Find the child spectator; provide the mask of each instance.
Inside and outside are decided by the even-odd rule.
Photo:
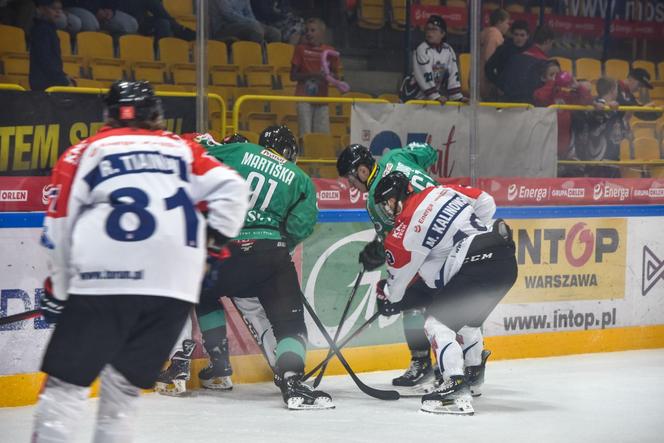
[[[509,22],[510,18],[509,13],[503,9],[499,8],[491,12],[489,19],[490,26],[481,31],[480,38],[480,93],[483,100],[496,95],[492,85],[488,80],[485,74],[485,67],[489,59],[504,42],[504,36],[508,31],[510,26]]]
[[[534,102],[538,106],[548,106],[557,104],[580,105],[587,105],[592,103],[592,99],[590,88],[585,84],[577,82],[570,73],[561,71],[559,63],[555,60],[549,60],[543,66],[542,72],[540,76],[540,80],[543,84],[540,88],[536,89],[533,95]],[[571,137],[571,124],[573,111],[565,110],[558,110],[557,114],[558,118],[558,158],[566,158],[570,147]]]
[[[505,85],[504,71],[510,60],[515,55],[521,53],[529,48],[529,43],[530,35],[528,22],[524,20],[517,20],[512,23],[510,30],[510,34],[511,38],[507,39],[502,45],[498,47],[494,53],[487,61],[484,71],[487,80],[493,85],[495,93],[495,98],[500,101],[500,99],[504,94]]]
[[[30,36],[30,65],[29,80],[31,90],[42,91],[51,86],[67,86],[75,83],[64,73],[59,40],[55,23],[62,16],[62,3],[58,0],[34,0],[37,7],[33,26]]]
[[[293,56],[290,79],[297,82],[295,96],[320,97],[328,97],[328,84],[322,69],[322,53],[327,50],[335,50],[331,46],[323,44],[325,33],[325,24],[320,18],[309,18],[305,24],[304,42],[296,46]],[[328,105],[324,103],[318,103],[298,102],[297,105],[300,136],[310,132],[329,133],[329,120]],[[332,75],[336,77],[338,72],[339,62],[338,57],[334,57],[329,60],[330,71]]]

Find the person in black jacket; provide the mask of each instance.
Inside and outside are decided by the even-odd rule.
[[[492,56],[490,57],[485,66],[485,72],[487,79],[497,87],[498,91],[498,99],[503,95],[505,79],[503,73],[511,57],[526,50],[530,44],[529,40],[530,34],[527,20],[518,20],[513,22],[510,28],[510,32],[511,38],[506,40],[504,44],[498,47]]]
[[[62,16],[62,3],[58,0],[35,0],[37,8],[33,27],[30,36],[30,67],[29,78],[31,90],[44,90],[51,86],[67,86],[73,84],[73,80],[68,77],[63,70],[63,65],[61,56],[60,43],[57,33],[55,22]]]

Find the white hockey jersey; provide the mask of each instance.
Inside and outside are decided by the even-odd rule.
[[[230,239],[239,234],[248,208],[249,189],[242,177],[207,154],[203,147],[167,131],[104,127],[98,134],[71,147],[59,159],[52,173],[52,191],[44,224],[42,244],[49,248],[51,257],[50,269],[55,297],[64,301],[71,294],[136,294],[165,296],[197,303],[206,254],[206,223],[195,203],[207,200],[209,225]]]
[[[441,91],[449,100],[458,100],[464,97],[461,92],[461,84],[455,51],[446,43],[442,43],[439,47],[431,46],[425,41],[418,46],[413,54],[413,74],[420,88],[417,99],[425,99],[436,100],[441,97]]]
[[[491,222],[496,208],[494,200],[489,194],[478,189],[456,185],[431,187],[412,196],[407,200],[402,211],[395,221],[395,226],[385,240],[385,247],[388,275],[385,294],[390,302],[398,302],[402,299],[407,288],[418,274],[429,288],[441,288],[458,272],[466,256],[472,237],[490,231],[492,227]]]

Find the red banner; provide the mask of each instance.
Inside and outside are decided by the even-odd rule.
[[[0,179],[0,212],[23,211],[44,211],[46,207],[50,185],[50,176],[25,177],[15,176],[2,176]]]

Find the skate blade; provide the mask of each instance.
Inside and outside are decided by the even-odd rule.
[[[289,398],[286,404],[287,409],[292,410],[313,410],[334,409],[335,407],[334,403],[330,399],[326,398],[317,398],[313,404],[306,404],[303,397],[293,397]]]
[[[170,383],[157,382],[155,385],[155,391],[162,395],[173,396],[177,397],[186,395],[186,380],[174,380]]]
[[[474,415],[474,408],[468,399],[456,399],[451,403],[445,404],[441,401],[437,400],[432,400],[423,402],[420,411],[428,413],[442,415]]]
[[[433,370],[431,372],[425,375],[414,384],[405,384],[397,382],[395,383],[396,379],[392,381],[392,386],[398,390],[401,389],[408,389],[417,388],[418,386],[430,384],[435,380]]]
[[[228,391],[233,389],[233,384],[230,377],[226,376],[222,377],[215,377],[209,380],[204,380],[200,379],[201,386],[207,389],[221,391]]]
[[[393,388],[403,397],[409,398],[410,397],[420,397],[431,392],[437,388],[435,381],[433,381],[421,384],[411,387],[402,387],[396,386]]]

